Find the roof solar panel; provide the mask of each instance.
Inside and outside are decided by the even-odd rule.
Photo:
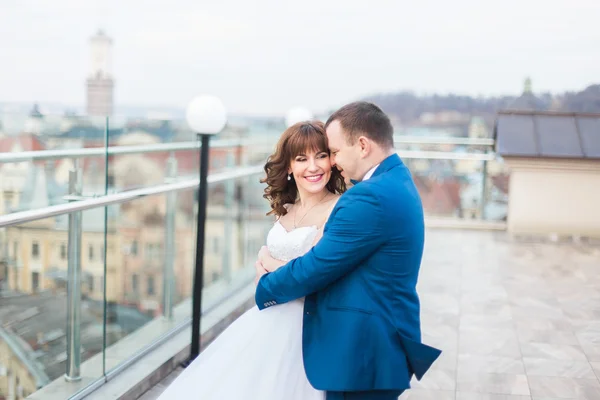
[[[577,121],[583,149],[585,156],[591,158],[600,158],[600,117],[577,117]]]
[[[535,115],[536,132],[540,146],[540,155],[543,157],[557,157],[580,158],[584,156],[581,146],[577,129],[575,118],[571,116],[561,116]]]
[[[516,115],[509,114],[498,116],[496,129],[497,141],[497,152],[501,155],[524,156],[534,156],[538,155],[538,148],[535,136],[534,125],[533,119],[531,115]]]

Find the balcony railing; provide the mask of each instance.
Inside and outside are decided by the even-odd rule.
[[[18,386],[25,397],[55,380],[83,381],[72,386],[71,399],[82,398],[191,323],[191,288],[195,251],[196,190],[199,184],[196,142],[167,143],[109,147],[105,139],[105,147],[0,153],[0,173],[8,173],[10,185],[2,185],[2,211],[0,216],[1,254],[4,271],[0,271],[0,339],[10,352],[7,392],[16,393]],[[205,249],[205,312],[252,280],[252,266],[256,252],[263,243],[272,221],[265,216],[268,206],[262,197],[262,186],[259,182],[265,158],[272,150],[277,136],[266,141],[246,140],[216,140],[211,146],[211,160],[216,160],[208,180],[210,187]],[[397,151],[412,172],[428,216],[457,220],[504,219],[508,181],[503,166],[492,151],[493,141],[488,139],[444,138],[404,138],[396,140]],[[157,319],[167,322],[166,327],[132,343],[130,338]]]
[[[73,381],[70,398],[81,398],[155,347],[190,324],[190,300],[195,250],[195,191],[198,186],[198,142],[182,142],[123,146],[0,153],[1,195],[0,236],[0,301],[1,345],[10,356],[0,366],[7,369],[7,387],[0,387],[0,395],[23,398],[56,380]],[[269,224],[259,182],[262,165],[248,166],[240,140],[216,140],[211,147],[212,171],[209,176],[208,243],[218,242],[218,252],[207,245],[204,313],[231,295],[230,291],[252,281],[250,256],[259,249],[247,247],[265,237]],[[119,346],[156,319],[164,319],[163,330],[137,336],[133,346]],[[152,268],[147,268],[146,257],[151,259]]]

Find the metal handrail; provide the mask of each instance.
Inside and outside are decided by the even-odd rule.
[[[199,185],[199,179],[192,179],[123,192],[79,201],[9,214],[0,217],[0,228],[70,213],[76,211],[82,211],[94,208],[131,201],[143,197],[177,191],[193,189]],[[451,160],[484,161],[491,161],[497,158],[495,153],[462,153],[427,151],[399,150],[395,152],[403,159],[428,159]],[[260,173],[264,170],[262,165],[256,165],[213,174],[208,177],[208,183],[223,182],[229,180]]]
[[[140,154],[161,152],[182,151],[190,151],[198,149],[199,143],[195,141],[186,141],[188,142],[164,143],[144,145],[120,146],[89,148],[30,151],[15,153],[0,153],[0,163],[7,163],[29,161],[37,161],[67,158],[80,158],[109,156],[131,154]],[[416,137],[407,136],[394,138],[394,144],[439,144],[472,145],[493,146],[495,142],[493,139],[475,138],[433,137]],[[253,143],[246,139],[242,140],[238,139],[218,140],[211,143],[211,148],[224,148],[240,146],[244,146]]]
[[[491,152],[485,153],[461,153],[437,151],[428,151],[406,150],[397,150],[396,152],[401,158],[408,159],[429,159],[452,160],[484,161],[491,161],[496,159],[496,154]]]
[[[409,136],[398,136],[394,137],[394,144],[438,144],[442,145],[444,144],[467,145],[493,146],[495,144],[495,140],[490,138],[474,138],[452,137],[431,137]]]
[[[83,211],[95,208],[132,201],[143,197],[196,188],[199,184],[199,179],[194,179],[178,182],[165,184],[107,195],[95,198],[88,199],[31,210],[14,213],[0,216],[0,228],[29,222],[42,219],[71,213],[77,211]],[[209,183],[216,183],[238,178],[255,175],[264,171],[263,165],[255,165],[212,174],[207,179]]]
[[[198,141],[189,141],[185,142],[152,144],[146,145],[118,146],[114,146],[106,148],[102,147],[92,148],[64,149],[33,151],[14,153],[0,153],[0,163],[7,163],[40,160],[49,160],[67,158],[75,158],[98,157],[109,155],[140,154],[149,153],[179,151],[197,151],[200,145]],[[234,140],[217,140],[211,143],[211,148],[224,148],[242,146],[244,142],[236,139]]]

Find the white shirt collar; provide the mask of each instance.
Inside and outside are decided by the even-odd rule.
[[[371,178],[371,177],[380,164],[378,164],[373,167],[373,168],[368,171],[362,180],[363,181],[365,181]]]

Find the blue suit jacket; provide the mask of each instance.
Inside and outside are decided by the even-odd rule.
[[[260,309],[283,303],[306,296],[303,321],[303,356],[305,369],[309,382],[318,390],[337,391],[402,390],[410,387],[410,379],[414,374],[419,380],[441,352],[421,343],[419,298],[416,289],[424,242],[424,225],[422,205],[410,173],[395,153],[381,163],[371,178],[352,187],[339,199],[325,226],[322,239],[307,254],[290,262],[276,271],[263,276],[258,283],[255,299]]]

